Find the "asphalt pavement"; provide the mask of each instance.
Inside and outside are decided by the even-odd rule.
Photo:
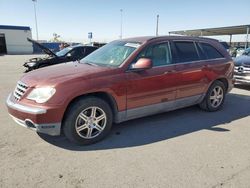
[[[243,86],[235,88],[227,95],[224,106],[221,111],[211,113],[202,111],[196,106],[134,120],[114,125],[110,134],[105,140],[90,146],[76,146],[72,144],[63,136],[52,137],[39,134],[18,125],[11,119],[7,112],[5,101],[9,92],[13,91],[17,81],[23,74],[22,63],[35,55],[7,55],[0,57],[0,124],[1,128],[0,135],[0,187],[6,188],[19,187],[61,187],[84,187],[111,188],[140,187],[145,188],[150,187],[184,187],[188,188],[215,187],[221,187],[250,188],[250,86]]]

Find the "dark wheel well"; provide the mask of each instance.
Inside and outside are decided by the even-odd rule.
[[[96,93],[91,93],[82,95],[75,98],[71,100],[67,107],[67,108],[64,113],[63,117],[63,121],[61,122],[64,122],[65,115],[68,111],[69,107],[74,103],[75,103],[79,100],[83,98],[90,97],[88,96],[92,96],[105,100],[110,106],[113,114],[113,118],[115,118],[116,114],[118,110],[118,109],[115,99],[109,94],[105,92],[94,92]]]
[[[223,83],[227,92],[228,89],[228,80],[225,78],[219,78],[221,79],[216,79],[219,81]]]
[[[215,80],[212,82],[211,83],[207,89],[208,91],[209,88],[214,82],[219,81],[223,83],[225,87],[226,92],[227,94],[228,88],[229,84],[228,86],[228,80],[225,78],[220,78],[216,80]]]

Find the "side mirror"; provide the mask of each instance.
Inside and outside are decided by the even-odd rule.
[[[152,64],[152,60],[148,58],[141,58],[134,64],[133,64],[130,70],[135,71],[140,71],[152,68],[153,62]]]

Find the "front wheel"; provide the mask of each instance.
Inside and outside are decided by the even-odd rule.
[[[110,106],[103,100],[99,98],[93,97],[87,97],[89,98],[84,98],[77,101],[72,104],[66,114],[66,117],[64,121],[63,130],[65,135],[69,140],[73,142],[81,145],[85,145],[92,144],[103,139],[107,135],[111,128],[112,124],[112,112]]]
[[[220,109],[223,105],[225,99],[225,95],[226,89],[224,84],[220,81],[215,81],[210,87],[205,97],[201,103],[199,105],[201,109],[208,111],[216,111]]]

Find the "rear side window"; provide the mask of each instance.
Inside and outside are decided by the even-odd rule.
[[[216,49],[212,46],[209,44],[205,43],[201,43],[198,45],[200,45],[203,50],[203,51],[207,57],[207,59],[212,59],[223,58],[222,54]]]
[[[174,57],[175,61],[176,61],[180,63],[183,62],[187,62],[199,60],[199,56],[195,46],[194,42],[184,41],[175,41],[174,43],[176,51],[175,58]]]

